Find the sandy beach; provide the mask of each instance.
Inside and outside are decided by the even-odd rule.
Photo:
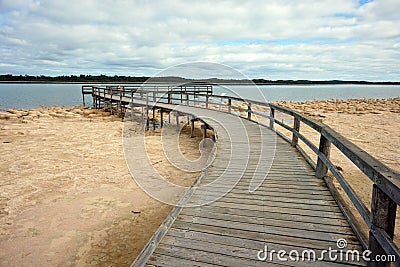
[[[172,208],[155,200],[145,194],[134,182],[124,160],[121,137],[123,124],[120,119],[105,112],[86,109],[81,107],[67,108],[52,107],[29,110],[11,110],[0,114],[1,180],[0,207],[0,266],[125,266],[130,264]],[[284,102],[279,104],[299,110],[327,124],[394,170],[400,171],[399,146],[400,98],[385,100],[318,101],[299,103]],[[369,206],[372,184],[347,160],[336,151],[332,151],[332,157],[365,203]],[[156,131],[147,135],[146,140],[153,147],[149,151],[155,164],[164,172],[186,184],[194,180],[199,173],[185,173],[170,165],[166,159],[160,157],[160,132]],[[195,157],[200,155],[198,145],[201,139],[200,129],[195,138],[190,138],[186,128],[179,137],[182,153]],[[304,126],[301,131],[316,140],[320,138]]]
[[[143,192],[134,182],[129,172],[123,156],[121,135],[123,124],[120,119],[104,112],[78,108],[58,108],[54,107],[27,111],[9,110],[0,121],[1,168],[0,223],[0,266],[126,266],[130,264],[172,208],[155,200]],[[160,158],[160,135],[157,131],[146,137],[146,142],[151,144],[148,152],[157,162],[157,167],[172,177],[177,177],[184,183],[191,183],[198,173],[184,173],[170,165],[166,159]],[[190,152],[192,158],[199,154],[198,149],[201,133],[197,132],[196,138],[191,138],[186,130],[180,135],[180,141],[182,153]]]
[[[277,103],[283,106],[297,110],[314,118],[328,125],[352,142],[395,171],[400,172],[400,159],[399,155],[400,147],[400,131],[398,125],[400,125],[400,98],[393,98],[389,99],[365,99],[335,100],[304,102],[283,102]],[[333,163],[338,166],[344,176],[357,194],[369,209],[371,205],[372,189],[372,183],[369,178],[365,175],[349,160],[337,148],[331,147],[331,157]],[[303,135],[307,136],[314,144],[318,144],[319,140],[319,135],[309,127],[302,124],[300,131]],[[395,228],[395,240],[398,245],[400,244],[400,227]],[[314,159],[314,153],[304,145],[301,147]],[[345,197],[346,202],[356,214],[355,208],[347,197]],[[398,208],[396,219],[397,225],[400,221],[400,209]],[[338,189],[344,193],[337,182],[335,182]],[[358,216],[360,222],[363,220]],[[287,137],[292,137],[288,133]],[[367,231],[366,225],[364,228]]]

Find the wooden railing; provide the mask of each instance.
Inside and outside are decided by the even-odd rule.
[[[369,258],[374,259],[376,255],[394,255],[396,259],[396,265],[400,266],[400,256],[399,249],[393,241],[395,227],[396,209],[400,202],[400,174],[390,169],[379,161],[328,126],[311,118],[297,111],[274,104],[228,96],[213,95],[209,93],[167,90],[168,91],[138,91],[134,92],[129,91],[129,96],[136,99],[146,100],[146,105],[153,104],[157,101],[172,104],[180,104],[218,110],[224,112],[245,115],[244,117],[270,128],[296,148],[305,159],[315,170],[316,176],[324,180],[350,225],[359,239],[364,249],[369,249],[372,253]],[[373,189],[371,205],[371,212],[366,206],[347,181],[330,159],[330,153],[332,144],[373,182]],[[369,234],[367,235],[351,210],[347,208],[343,198],[328,175],[328,169],[344,191],[369,229]],[[313,144],[307,137],[300,133],[300,128],[302,123],[310,127],[317,132],[320,136],[318,145]],[[299,140],[306,144],[317,157],[316,164],[312,159],[298,144]],[[275,117],[279,111],[292,119],[294,125],[289,125]],[[291,138],[286,137],[283,132],[276,129],[276,124],[291,132]],[[368,266],[385,266],[385,262],[369,261]],[[114,93],[119,94],[121,98],[128,95],[124,89]],[[259,116],[270,121],[268,125],[257,119]],[[262,111],[255,111],[257,106]],[[102,89],[105,95],[107,90]],[[113,94],[114,90],[107,92]]]
[[[186,95],[182,104],[201,106],[205,108],[212,108],[231,113],[235,110],[247,114],[246,118],[261,124],[259,120],[253,119],[253,115],[269,119],[269,125],[264,125],[274,130],[300,152],[309,164],[314,168],[317,177],[323,179],[332,193],[345,216],[358,237],[364,249],[369,249],[372,253],[369,258],[374,259],[376,255],[394,255],[396,259],[396,265],[400,265],[400,256],[399,249],[393,241],[395,227],[396,209],[400,202],[400,174],[390,169],[379,161],[328,126],[297,111],[274,104],[228,96],[210,95],[200,95],[194,96]],[[371,211],[367,208],[347,181],[330,159],[330,153],[332,144],[373,182],[373,189],[371,205]],[[328,175],[328,170],[339,183],[346,194],[369,229],[368,237],[353,213],[347,208],[343,198]],[[319,145],[314,145],[307,137],[300,133],[301,122],[320,134]],[[317,164],[312,160],[298,144],[299,139],[313,151],[317,157]],[[276,118],[277,111],[292,117],[293,125],[288,125],[284,122]],[[290,139],[276,129],[275,124],[279,125],[290,132],[292,136]],[[368,266],[385,266],[384,262],[369,261]],[[169,97],[169,103],[180,100],[180,98]],[[254,106],[265,110],[264,112],[254,111]],[[268,108],[269,113],[265,112]]]

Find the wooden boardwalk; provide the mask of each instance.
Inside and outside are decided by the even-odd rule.
[[[337,239],[345,239],[348,243],[347,249],[355,249],[361,252],[362,248],[341,212],[322,179],[316,178],[313,170],[304,160],[297,151],[281,138],[276,138],[275,132],[248,120],[232,115],[212,110],[183,106],[177,107],[166,104],[158,104],[158,107],[174,109],[184,114],[191,114],[203,120],[217,132],[218,137],[216,157],[200,184],[212,183],[223,174],[227,184],[233,184],[242,177],[230,192],[218,200],[207,205],[194,208],[183,208],[179,215],[167,231],[145,264],[147,266],[245,266],[289,265],[319,266],[328,265],[336,266],[349,264],[343,261],[331,262],[326,254],[322,262],[305,261],[281,262],[273,254],[273,260],[259,261],[258,252],[264,249],[266,243],[269,250],[296,250],[301,254],[303,250],[314,249],[318,255],[322,250],[337,249]],[[206,201],[216,195],[220,195],[225,189],[221,184],[208,191],[193,195],[189,202]],[[255,192],[249,193],[250,182],[253,176],[262,177],[269,175]],[[274,155],[272,166],[268,173],[268,157],[267,153]],[[352,262],[351,264],[366,265],[362,262]],[[138,262],[132,266],[140,266],[144,262]]]
[[[225,112],[189,106],[177,106],[172,104],[158,103],[157,108],[177,112],[198,118],[215,130],[217,137],[217,148],[216,157],[200,181],[201,185],[217,182],[206,190],[198,189],[186,200],[186,204],[205,202],[211,202],[205,205],[194,207],[175,208],[138,257],[132,266],[307,266],[362,266],[366,265],[361,256],[363,248],[353,231],[327,186],[326,179],[319,178],[297,149],[281,138],[272,130],[254,122]],[[359,260],[339,254],[349,250],[357,250],[360,254]],[[115,100],[129,103],[132,99],[128,97],[109,96]],[[145,100],[134,100],[135,105],[149,105]],[[347,241],[347,247],[338,247],[337,240]],[[226,186],[234,187],[225,195]],[[248,189],[260,184],[254,192]],[[280,250],[287,254],[278,256]],[[215,201],[211,201],[218,196],[222,196]],[[267,175],[266,180],[261,179]],[[329,250],[335,251],[329,254]]]

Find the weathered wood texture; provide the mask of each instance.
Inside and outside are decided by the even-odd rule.
[[[342,204],[339,195],[335,193],[326,175],[329,169],[342,186],[371,230],[369,248],[375,251],[373,255],[388,253],[398,254],[398,248],[394,246],[392,241],[396,206],[400,199],[397,175],[327,126],[297,112],[271,104],[260,103],[246,100],[247,108],[241,111],[247,112],[247,120],[230,114],[233,108],[232,101],[239,99],[228,97],[220,97],[227,100],[226,104],[210,102],[214,95],[204,95],[205,101],[195,100],[208,108],[215,106],[220,110],[222,106],[226,107],[227,113],[193,107],[170,105],[180,100],[168,93],[167,104],[158,103],[156,107],[168,111],[174,111],[201,120],[218,133],[218,154],[202,183],[215,182],[221,175],[225,175],[223,183],[218,183],[211,189],[195,193],[190,201],[207,200],[222,194],[223,197],[199,208],[185,208],[173,224],[160,237],[161,243],[148,253],[151,257],[141,262],[140,266],[147,262],[151,265],[162,266],[175,265],[196,266],[219,265],[223,266],[294,265],[314,266],[329,265],[364,265],[366,262],[339,260],[333,261],[327,257],[315,264],[307,261],[283,262],[276,259],[266,262],[260,262],[252,251],[258,252],[263,247],[254,248],[254,240],[260,244],[268,244],[269,249],[295,248],[299,251],[309,248],[317,249],[336,249],[335,241],[340,238],[345,238],[349,244],[348,249],[355,249],[362,252],[360,244],[343,216],[342,211],[351,223],[352,228],[357,230],[352,220],[353,216]],[[371,215],[329,160],[331,143],[341,151],[375,182]],[[252,104],[268,105],[270,109],[270,129],[265,128],[251,121],[253,114],[260,115],[252,110]],[[307,124],[322,135],[318,148],[299,133],[300,122]],[[102,103],[112,105],[113,101],[126,104],[130,102],[130,97],[110,96],[103,92],[94,103],[98,107]],[[310,158],[306,158],[306,163],[298,145],[299,138],[318,155],[316,167]],[[274,128],[274,122],[293,133],[292,139],[278,138],[275,143],[276,133],[270,130]],[[293,128],[274,118],[276,110],[294,117]],[[264,159],[276,144],[276,152],[272,167],[266,180],[261,184],[262,178],[268,171],[268,160]],[[223,194],[224,184],[229,185],[241,178],[234,188],[227,194]],[[181,95],[180,102],[185,105],[190,104],[189,95]],[[221,240],[227,240],[227,233],[239,243],[225,243]],[[361,232],[355,231],[365,247],[366,239]],[[135,100],[140,105],[149,106],[148,93],[146,101]],[[171,231],[183,231],[184,237],[171,235]],[[370,262],[370,266],[381,266]],[[200,237],[206,233],[208,238]],[[228,163],[237,160],[233,165]],[[164,252],[171,251],[171,255]]]
[[[192,114],[205,122],[218,133],[218,146],[216,158],[208,170],[208,174],[202,179],[201,184],[206,184],[215,181],[224,173],[227,185],[233,180],[239,180],[235,187],[218,200],[203,206],[192,208],[184,208],[169,228],[164,231],[162,239],[151,251],[145,261],[136,262],[133,266],[140,266],[144,264],[150,266],[261,266],[269,265],[310,266],[366,265],[364,262],[350,261],[332,261],[326,255],[320,262],[306,261],[279,261],[275,255],[272,260],[260,261],[256,255],[267,245],[269,250],[297,250],[300,254],[307,249],[314,249],[317,254],[326,249],[337,249],[336,241],[341,238],[347,239],[349,249],[356,249],[362,252],[362,248],[323,181],[317,178],[312,168],[304,161],[295,148],[276,136],[274,132],[245,119],[217,111],[182,106],[177,108],[181,114]],[[222,194],[224,190],[224,182],[207,191],[193,195],[189,201],[195,202],[200,199],[205,199]],[[249,192],[249,187],[254,177],[262,177],[269,174],[259,188],[253,192]],[[267,153],[274,153],[274,159],[270,171],[268,167]],[[165,104],[157,104],[164,109],[172,108]],[[233,160],[242,164],[229,165]]]
[[[224,113],[197,108],[172,105],[158,103],[156,107],[169,112],[173,110],[184,115],[192,115],[192,118],[203,121],[205,126],[214,128],[219,136],[224,137],[219,133],[222,127],[229,137],[229,146],[236,149],[229,150],[219,138],[218,148],[220,152],[208,174],[206,181],[213,182],[224,173],[224,183],[217,183],[212,190],[203,193],[203,199],[210,199],[221,193],[221,188],[227,185],[231,185],[233,180],[242,177],[231,192],[221,199],[220,204],[228,209],[233,203],[241,208],[259,212],[259,206],[270,209],[289,212],[288,206],[302,214],[311,210],[304,204],[313,205],[313,211],[340,210],[345,216],[360,239],[362,246],[373,251],[373,256],[387,253],[400,258],[399,248],[393,243],[393,232],[395,224],[396,205],[400,204],[400,175],[391,170],[329,127],[311,118],[296,111],[269,103],[264,103],[252,100],[244,100],[236,97],[212,95],[212,90],[203,94],[195,91],[187,93],[181,90],[177,98],[173,96],[174,92],[169,91],[168,96],[163,98],[170,104],[196,105],[202,105],[207,108],[226,109],[227,113],[235,114],[234,110],[247,113],[247,120],[235,121],[225,119],[234,117]],[[276,190],[274,194],[264,189],[265,183],[257,190],[264,198],[258,198],[251,203],[255,189],[259,186],[262,172],[261,166],[267,166],[268,161],[261,161],[256,158],[263,159],[270,151],[264,151],[265,146],[271,148],[272,143],[265,140],[265,136],[246,130],[252,128],[257,124],[250,123],[251,127],[245,126],[245,130],[239,125],[244,125],[253,119],[252,114],[270,119],[269,128],[274,130],[274,122],[292,132],[292,139],[288,138],[278,131],[274,132],[296,149],[288,153],[287,143],[284,148],[276,150],[278,162],[274,160],[274,165],[268,176],[268,188]],[[329,159],[331,144],[337,148],[374,182],[374,188],[371,211],[364,205],[351,187]],[[96,97],[93,102],[96,108],[104,107],[112,109],[113,105],[123,111],[122,106],[127,106],[131,100],[133,95],[127,94],[123,91],[107,90],[102,89],[96,90],[92,89],[92,95]],[[328,169],[340,184],[352,202],[370,230],[369,242],[353,214],[348,209],[327,175]],[[306,137],[299,133],[300,123],[304,123],[322,135],[318,147],[311,142]],[[145,107],[148,112],[149,101],[155,101],[155,93],[149,98],[149,93],[140,92],[141,98],[137,104]],[[292,127],[276,119],[275,115],[276,111],[281,112],[293,117],[294,123]],[[317,164],[298,146],[298,139],[304,142],[317,156]],[[322,196],[315,196],[315,191],[319,192],[330,191],[338,206],[331,201],[321,204]],[[228,166],[229,172],[224,172],[228,165],[226,158],[233,154],[232,160],[243,159],[247,168],[243,172],[240,161]],[[269,115],[252,110],[252,104],[264,106],[270,109]],[[232,105],[232,100],[247,104],[247,108],[239,108]],[[303,171],[304,159],[316,172],[309,170]],[[252,147],[249,151],[245,151],[242,145],[247,142]],[[369,266],[381,266],[383,263],[369,262]],[[314,181],[315,176],[321,178],[319,184]],[[237,134],[243,132],[247,139]],[[294,153],[299,153],[293,160]],[[326,184],[329,189],[322,189]],[[395,263],[400,267],[400,260]],[[201,96],[206,100],[199,100]],[[299,189],[303,193],[296,193]],[[194,97],[191,101],[190,94]],[[82,91],[84,97],[84,87]],[[238,194],[232,196],[234,192]]]

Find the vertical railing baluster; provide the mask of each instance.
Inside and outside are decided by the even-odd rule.
[[[272,131],[274,128],[275,111],[276,110],[272,107],[270,107],[270,122],[269,126]]]
[[[321,178],[322,178],[327,175],[328,168],[321,159],[319,154],[323,154],[328,160],[330,156],[330,151],[331,143],[321,132],[319,147],[319,151],[317,163],[316,172],[316,177]]]
[[[247,117],[250,121],[251,120],[252,112],[251,107],[251,103],[247,102]]]
[[[292,147],[296,147],[296,146],[298,143],[298,137],[296,133],[295,134],[295,130],[298,134],[300,127],[300,121],[298,117],[296,115],[294,118],[293,132],[292,135],[292,141],[291,143]]]
[[[369,237],[369,244],[368,249],[372,252],[370,256],[371,260],[377,258],[376,256],[380,257],[387,254],[374,235],[373,232],[379,229],[385,231],[393,241],[395,227],[396,215],[397,206],[395,202],[388,196],[375,184],[373,186],[371,208],[371,221],[374,227],[370,230]],[[372,267],[379,267],[390,266],[390,262],[369,261],[367,266]]]

